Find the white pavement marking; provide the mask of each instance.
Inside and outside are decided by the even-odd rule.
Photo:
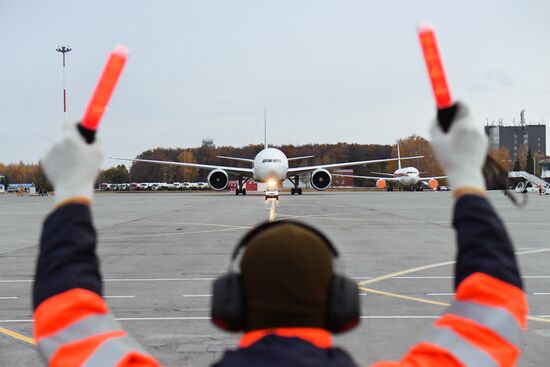
[[[360,316],[361,319],[437,319],[441,316],[440,315],[434,316],[424,316],[418,315],[410,316],[394,315],[392,316]]]
[[[454,293],[426,293],[426,295],[431,296],[453,296],[456,294]]]
[[[359,212],[353,212],[333,213],[320,214],[302,215],[293,215],[279,214],[279,216],[282,216],[292,218],[314,218],[330,216],[345,215],[353,215],[362,214],[373,213],[370,211],[361,211]]]
[[[210,316],[193,316],[189,317],[141,317],[125,318],[123,317],[119,318],[115,318],[115,320],[120,321],[182,321],[207,320],[210,320]],[[419,315],[381,315],[377,316],[360,316],[361,319],[436,319],[440,317],[440,315],[433,316]],[[31,319],[17,319],[13,320],[0,320],[0,323],[31,323],[34,321]],[[549,317],[547,316],[538,316],[541,317]]]
[[[165,224],[186,225],[207,226],[214,226],[232,228],[251,228],[249,227],[242,226],[236,225],[217,224],[213,223],[206,223],[186,222],[176,222],[178,221],[172,222],[166,221],[158,222],[154,222],[148,221],[147,224]]]
[[[148,234],[132,235],[109,237],[101,237],[100,235],[99,241],[119,240],[124,239],[128,239],[148,237],[165,237],[185,235],[200,234],[211,233],[240,230],[249,229],[253,227],[230,227],[232,228],[227,228],[211,230],[196,231],[188,232],[178,232],[168,233]]]
[[[184,297],[212,297],[212,295],[210,294],[204,294],[192,295],[188,295],[184,294],[184,295],[181,296]]]
[[[517,252],[514,254],[519,255],[529,254],[545,252],[549,252],[550,250],[549,248],[545,248],[541,249],[527,251]]]
[[[137,296],[133,295],[112,295],[108,296],[104,296],[102,297],[106,299],[111,298],[134,298]]]
[[[3,296],[5,297],[0,297],[0,300],[6,300],[17,299],[20,297],[14,296]]]
[[[550,295],[550,293],[546,292],[535,292],[531,294],[535,295]]]
[[[213,277],[206,277],[204,278],[113,278],[105,279],[102,281],[107,282],[145,282],[166,281],[211,281],[217,279]]]
[[[102,280],[105,282],[146,282],[179,281],[212,281],[216,279],[215,277],[198,277],[196,278],[107,278]],[[395,276],[390,279],[403,280],[414,280],[437,279],[454,279],[454,276]],[[7,279],[3,280],[0,280],[0,283],[29,283],[33,282],[33,279]],[[550,275],[523,275],[522,278],[527,279],[550,279]],[[374,278],[371,276],[353,276],[352,279],[359,279],[364,280]]]
[[[0,323],[24,323],[31,322],[32,324],[33,320],[31,319],[22,319],[16,320],[18,319],[13,320],[9,320],[9,319],[7,320],[0,320]]]
[[[401,279],[399,280],[408,279],[454,279],[454,276],[397,276],[392,278],[393,279]]]
[[[203,278],[111,278],[103,279],[104,282],[140,282],[161,281],[211,281],[217,279],[213,277],[205,277]],[[0,283],[29,283],[34,281],[31,279],[26,279],[22,280],[18,279],[19,280],[0,280]]]

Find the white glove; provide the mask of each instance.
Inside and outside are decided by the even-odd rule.
[[[468,108],[462,104],[458,104],[458,109],[448,132],[444,133],[436,119],[433,123],[431,129],[431,141],[438,162],[448,176],[449,183],[454,190],[465,188],[476,189],[484,192],[486,187],[482,171],[482,167],[486,159],[488,147],[488,140],[481,124],[475,122],[471,117]]]
[[[75,123],[71,123],[66,125],[64,129],[64,137],[50,149],[41,162],[42,166],[47,177],[53,185],[56,192],[55,201],[57,206],[69,201],[78,200],[91,202],[94,189],[95,181],[99,172],[101,162],[103,158],[103,150],[101,144],[96,141],[92,144],[88,144],[81,135]]]

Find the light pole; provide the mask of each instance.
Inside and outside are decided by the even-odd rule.
[[[66,122],[67,101],[66,84],[66,69],[65,54],[73,50],[69,47],[62,46],[57,48],[56,51],[62,53],[63,65],[63,104],[64,118],[64,122]]]

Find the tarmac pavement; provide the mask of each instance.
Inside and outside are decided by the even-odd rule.
[[[219,359],[224,350],[236,346],[239,337],[215,329],[208,319],[212,280],[228,270],[230,252],[248,229],[268,219],[274,205],[275,219],[292,218],[317,226],[332,239],[342,254],[340,266],[347,275],[366,283],[361,291],[363,321],[357,330],[335,338],[335,343],[348,349],[359,363],[366,366],[380,359],[398,359],[423,333],[453,298],[452,276],[455,236],[451,226],[452,198],[449,192],[342,192],[305,193],[301,197],[281,194],[279,202],[265,201],[262,194],[235,197],[234,193],[109,193],[96,195],[93,211],[99,235],[101,266],[105,282],[105,297],[117,317],[128,331],[165,365],[206,366]],[[49,197],[18,197],[6,194],[0,197],[0,366],[41,366],[42,362],[28,339],[32,334],[31,288],[41,223],[54,204]],[[527,207],[517,210],[500,192],[490,192],[490,198],[505,222],[515,244],[529,299],[530,315],[537,318],[530,321],[519,366],[530,367],[547,365],[550,355],[550,230],[548,219],[550,197],[530,194]]]

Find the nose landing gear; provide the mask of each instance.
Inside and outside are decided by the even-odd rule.
[[[291,188],[291,195],[302,195],[302,188],[299,188],[299,175],[298,177],[297,175],[292,178],[288,177],[288,179],[294,186],[295,187]]]

